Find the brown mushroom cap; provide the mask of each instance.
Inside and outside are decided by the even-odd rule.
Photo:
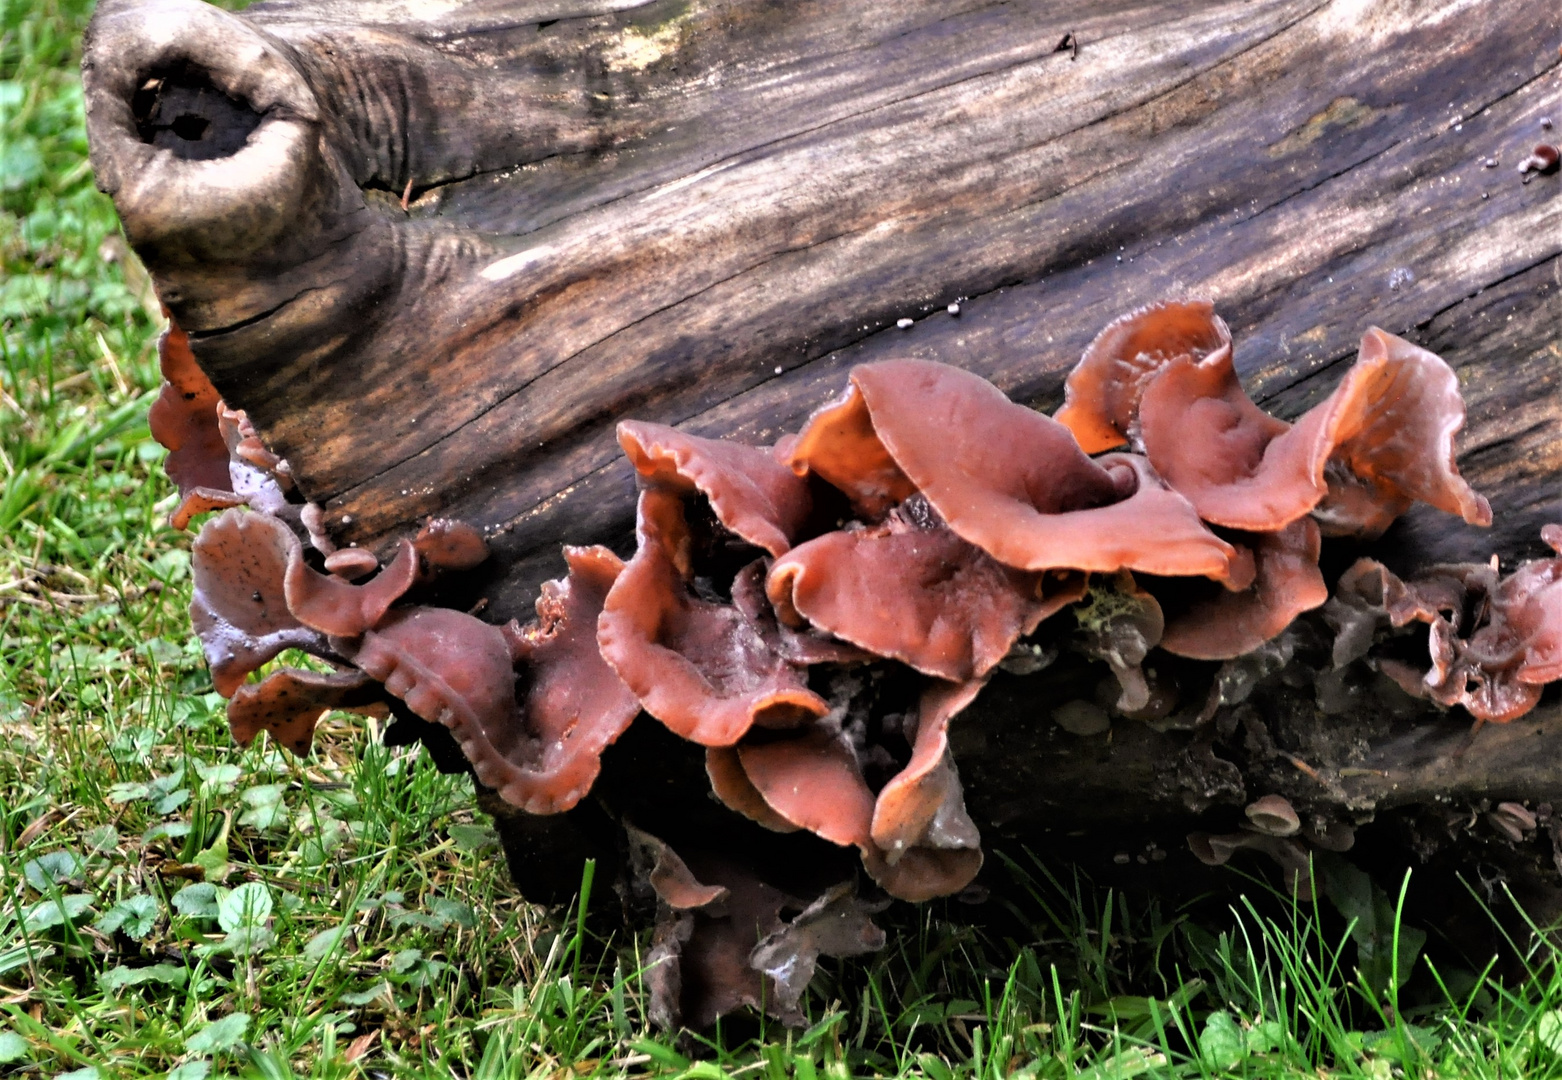
[[[1334,413],[1327,497],[1315,512],[1327,535],[1377,536],[1415,501],[1424,502],[1476,525],[1489,526],[1493,518],[1488,501],[1473,490],[1457,471],[1454,438],[1465,422],[1465,409],[1455,373],[1439,356],[1373,326],[1362,337],[1358,360],[1325,406]]]
[[[680,736],[706,746],[731,746],[754,724],[773,727],[793,726],[828,712],[828,704],[806,687],[803,669],[784,660],[766,646],[757,629],[735,607],[693,597],[680,570],[687,568],[688,535],[678,494],[652,487],[641,491],[638,516],[638,550],[610,590],[597,628],[600,652],[648,712]]]
[[[299,541],[286,525],[270,515],[230,509],[203,526],[192,547],[192,574],[194,585],[190,614],[219,694],[231,698],[249,674],[286,649],[299,648],[320,655],[331,655],[324,635],[302,624],[289,612],[283,583],[291,560],[302,556]]]
[[[379,560],[373,553],[363,548],[342,548],[327,556],[324,561],[325,568],[330,573],[350,581],[359,579],[379,569]]]
[[[912,848],[969,849],[980,851],[980,835],[965,809],[963,793],[948,744],[949,721],[971,703],[986,683],[983,679],[957,684],[934,684],[924,691],[919,704],[910,762],[878,793],[872,817],[871,837],[890,865],[895,865]],[[969,878],[948,891],[957,891],[969,882]],[[981,867],[978,859],[970,877]]]
[[[770,449],[688,435],[661,424],[625,420],[618,425],[618,439],[644,484],[684,493],[697,490],[706,497],[721,524],[738,536],[777,557],[787,551],[808,516],[812,505],[807,483],[775,459]]]
[[[1210,866],[1224,865],[1236,851],[1245,848],[1256,850],[1270,857],[1283,871],[1288,888],[1300,899],[1309,896],[1311,879],[1311,862],[1305,849],[1294,838],[1244,831],[1232,834],[1214,835],[1200,832],[1189,834],[1187,839],[1190,849],[1200,861]]]
[[[1225,348],[1229,358],[1230,332],[1207,300],[1157,302],[1117,318],[1095,337],[1065,382],[1065,402],[1054,418],[1071,430],[1084,452],[1094,454],[1125,444],[1136,430],[1140,399],[1148,382],[1171,360],[1184,356],[1196,363]]]
[[[1288,799],[1276,794],[1271,794],[1259,798],[1245,807],[1244,813],[1255,828],[1264,833],[1274,836],[1292,836],[1301,830],[1301,821]]]
[[[1081,595],[1081,579],[1058,579],[1005,567],[925,513],[926,505],[913,496],[878,526],[829,533],[800,545],[776,561],[767,579],[767,592],[785,622],[803,618],[814,627],[877,655],[899,660],[927,674],[958,681],[983,675],[1004,658],[1018,637],[1033,631],[1040,621]]]
[[[698,880],[681,857],[667,844],[658,837],[627,824],[624,828],[628,838],[631,858],[661,901],[674,910],[692,910],[720,903],[728,898],[730,890],[723,886],[705,884]]]
[[[767,647],[789,662],[805,666],[820,664],[858,664],[876,659],[874,654],[805,624],[796,629],[781,620],[766,593],[766,579],[770,560],[758,559],[735,574],[731,590],[733,605],[754,626]],[[804,621],[795,611],[789,611],[789,617],[800,624]]]
[[[1137,415],[1146,456],[1169,484],[1189,498],[1206,522],[1251,531],[1274,531],[1313,511],[1331,535],[1377,536],[1417,498],[1478,524],[1490,524],[1490,506],[1465,483],[1454,466],[1453,436],[1464,424],[1464,409],[1454,374],[1439,357],[1373,327],[1363,336],[1359,359],[1333,394],[1292,426],[1267,415],[1250,401],[1236,377],[1229,349],[1218,350],[1199,362],[1184,357],[1168,362],[1145,383]]]
[[[855,751],[841,731],[821,722],[797,734],[766,743],[740,743],[737,752],[744,774],[772,810],[784,819],[840,846],[857,846],[867,872],[891,895],[915,902],[951,894],[968,885],[979,869],[983,858],[979,848],[941,848],[918,846],[906,849],[892,865],[871,837],[875,800],[864,779]],[[950,807],[940,820],[953,832],[955,815],[964,806]]]
[[[302,623],[333,637],[354,638],[379,624],[392,604],[410,588],[418,572],[418,557],[410,542],[403,540],[398,547],[396,556],[373,578],[363,585],[354,585],[337,576],[320,574],[305,564],[301,546],[294,546],[285,577],[285,592],[289,611]]]
[[[1139,423],[1146,456],[1165,482],[1192,502],[1200,517],[1214,524],[1254,531],[1274,531],[1307,514],[1325,494],[1322,471],[1331,446],[1317,429],[1328,415],[1319,411],[1294,428],[1253,405],[1237,378],[1229,349],[1222,349],[1197,362],[1182,357],[1167,364],[1145,387],[1140,404]]]
[[[477,528],[467,523],[447,518],[432,518],[424,524],[412,542],[413,547],[426,565],[432,570],[449,570],[456,571],[470,569],[483,563],[489,556],[488,545]]]
[[[1278,532],[1249,534],[1248,540],[1255,556],[1256,576],[1252,586],[1240,592],[1225,591],[1193,604],[1190,608],[1169,620],[1159,645],[1166,651],[1195,659],[1214,660],[1234,658],[1252,650],[1281,633],[1302,612],[1324,604],[1329,594],[1317,564],[1322,542],[1317,525],[1305,516]]]
[[[870,829],[875,799],[864,779],[854,750],[841,732],[824,725],[813,725],[799,734],[756,745],[740,744],[737,751],[745,774],[770,807],[784,819],[837,845],[864,847],[871,846]]]
[[[599,772],[601,753],[618,738],[640,712],[639,702],[602,657],[597,645],[597,623],[608,593],[624,565],[608,548],[564,547],[563,552],[570,571],[564,580],[545,582],[536,605],[538,619],[520,630],[510,649],[528,673],[522,705],[526,735],[531,744],[518,771],[499,788],[503,798],[531,813],[558,813],[571,808],[589,790]]]
[[[228,704],[227,713],[231,734],[240,745],[248,746],[262,729],[276,741],[301,757],[309,751],[316,724],[325,712],[335,709],[361,711],[384,700],[383,689],[360,670],[325,674],[299,669],[285,668],[269,674],[262,682],[241,685]]]
[[[876,520],[917,489],[880,441],[853,371],[853,380],[843,397],[816,410],[791,445],[787,461],[798,476],[813,473],[847,495],[855,512],[865,520]]]
[[[574,806],[589,790],[599,772],[601,751],[621,734],[638,713],[638,703],[602,660],[595,647],[595,626],[606,595],[622,564],[610,551],[600,548],[565,548],[570,571],[566,580],[546,583],[538,603],[538,622],[508,632],[459,611],[426,607],[401,608],[389,613],[357,641],[339,642],[345,654],[422,718],[449,727],[480,781],[496,790],[505,801],[533,814],[560,813]],[[529,677],[523,702],[517,703],[514,660],[524,661]]]
[[[896,360],[860,366],[850,376],[883,447],[955,533],[1010,567],[1024,570],[1069,569],[1104,573],[1126,568],[1152,573],[1232,577],[1234,550],[1205,529],[1187,501],[1162,486],[1145,463],[1126,454],[1092,463],[1062,424],[1011,402],[991,383],[955,367],[925,361]]]
[[[169,451],[163,467],[184,496],[198,487],[217,492],[231,490],[228,449],[218,425],[217,412],[220,396],[194,359],[186,333],[171,321],[158,340],[160,368],[165,381],[148,414],[148,425],[155,440]],[[173,527],[183,528],[189,514]]]

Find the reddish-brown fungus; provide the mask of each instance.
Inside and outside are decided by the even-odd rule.
[[[1314,429],[1325,414],[1316,413],[1311,426],[1296,428],[1267,414],[1251,402],[1237,378],[1228,348],[1197,362],[1183,358],[1167,364],[1146,386],[1140,404],[1139,422],[1145,455],[1168,484],[1189,499],[1203,520],[1230,527],[1258,531],[1276,530],[1307,514],[1326,493],[1321,474],[1330,449]]]
[[[330,653],[323,634],[304,625],[290,613],[285,596],[284,579],[291,560],[302,556],[298,539],[284,523],[269,515],[230,509],[204,525],[192,547],[192,575],[195,583],[190,617],[202,644],[217,692],[231,698],[248,675],[287,648],[301,648],[321,656]]]
[[[821,664],[859,664],[876,659],[874,654],[805,624],[795,628],[780,620],[766,593],[767,559],[758,559],[735,574],[731,589],[733,605],[753,625],[768,648],[791,663],[806,666]],[[802,618],[789,610],[789,617],[801,623]]]
[[[1310,895],[1311,865],[1306,849],[1294,838],[1275,836],[1264,833],[1244,831],[1232,834],[1216,835],[1199,832],[1189,834],[1187,839],[1190,849],[1200,861],[1210,866],[1224,865],[1236,851],[1245,848],[1258,851],[1270,857],[1283,871],[1286,884],[1294,896],[1305,899]]]
[[[1282,632],[1301,613],[1324,604],[1329,594],[1317,564],[1321,545],[1318,527],[1310,518],[1301,518],[1277,533],[1253,533],[1244,541],[1252,545],[1256,566],[1255,580],[1248,589],[1238,592],[1226,591],[1196,602],[1168,622],[1160,643],[1162,648],[1177,655],[1206,660],[1230,659],[1251,651]]]
[[[630,855],[637,874],[643,876],[661,902],[674,910],[683,911],[702,908],[725,901],[731,893],[726,887],[707,885],[698,880],[681,857],[667,844],[658,837],[626,824],[625,829],[629,843]]]
[[[483,563],[489,556],[488,545],[477,528],[465,522],[444,518],[431,518],[420,530],[411,543],[424,564],[432,571],[448,570],[455,571],[471,569]]]
[[[325,569],[330,573],[350,581],[358,580],[379,569],[379,560],[372,552],[362,548],[342,548],[327,556],[324,561]]]
[[[448,609],[415,607],[393,610],[359,640],[340,643],[351,659],[420,717],[449,727],[478,778],[511,804],[534,814],[559,813],[575,805],[596,779],[602,750],[619,736],[638,712],[638,704],[602,661],[594,647],[596,621],[605,596],[622,564],[604,548],[565,548],[571,572],[565,581],[548,583],[538,603],[539,623],[508,632],[469,615]],[[523,703],[517,703],[513,661],[518,657],[527,661],[531,677]]]
[[[395,558],[364,585],[354,585],[336,576],[320,574],[308,567],[303,558],[301,547],[295,548],[284,580],[288,609],[302,623],[334,637],[349,638],[358,636],[380,623],[393,603],[410,588],[418,571],[418,558],[410,542],[403,540],[399,546]]]
[[[218,426],[217,412],[220,396],[194,359],[186,333],[171,321],[158,340],[159,362],[164,381],[160,394],[148,413],[148,424],[154,438],[169,451],[163,467],[184,496],[198,487],[218,492],[231,490],[228,449]]]
[[[770,807],[786,820],[840,846],[870,847],[874,797],[864,779],[853,747],[843,733],[827,724],[817,724],[794,736],[754,745],[742,744],[737,750],[745,774]]]
[[[204,487],[195,487],[184,491],[181,501],[169,518],[170,527],[179,531],[187,528],[191,519],[197,515],[213,511],[229,509],[246,504],[248,500],[246,496],[229,490],[222,490]]]
[[[1054,417],[1071,430],[1084,452],[1094,454],[1125,444],[1136,433],[1140,399],[1148,382],[1170,361],[1183,356],[1196,363],[1224,349],[1229,357],[1230,332],[1207,300],[1161,302],[1143,307],[1116,319],[1096,336],[1066,380],[1064,405]]]
[[[627,421],[618,424],[618,439],[644,484],[682,493],[698,491],[705,496],[718,520],[731,532],[777,557],[787,551],[810,513],[811,501],[807,483],[779,462],[768,448],[753,447],[734,442],[696,437],[659,424]]]
[[[597,645],[597,624],[608,593],[624,566],[621,560],[605,547],[564,547],[569,572],[565,580],[545,582],[536,605],[537,618],[511,639],[512,656],[526,667],[523,711],[528,742],[527,764],[503,785],[496,785],[506,800],[533,813],[560,812],[574,805],[590,788],[600,770],[600,756],[628,727],[640,710],[639,702],[602,657]],[[521,754],[510,751],[512,761]]]
[[[1327,535],[1377,536],[1415,501],[1421,501],[1476,525],[1489,526],[1492,519],[1489,501],[1475,492],[1456,470],[1454,440],[1465,421],[1465,410],[1456,375],[1440,357],[1373,326],[1363,336],[1357,361],[1326,406],[1334,412],[1333,447],[1326,471],[1328,495],[1314,512]]]
[[[881,446],[954,532],[1006,565],[1023,570],[1068,569],[1097,572],[1133,569],[1151,573],[1210,576],[1227,581],[1242,574],[1233,564],[1234,550],[1205,528],[1186,500],[1162,486],[1145,463],[1126,454],[1093,463],[1079,448],[1069,431],[1057,422],[1014,403],[980,377],[950,366],[926,361],[896,360],[860,366],[851,375],[856,398]]]
[[[736,752],[744,780],[777,817],[842,846],[856,846],[870,875],[890,894],[906,900],[921,901],[958,892],[972,881],[982,864],[979,835],[966,814],[958,778],[947,755],[947,721],[976,695],[980,681],[957,685],[939,684],[925,693],[919,709],[912,761],[876,799],[864,778],[856,750],[845,734],[826,721],[789,737],[741,743]],[[728,805],[740,804],[749,797],[745,788],[724,776],[725,787],[740,794]],[[875,842],[875,833],[882,832],[888,849]]]
[[[1259,798],[1245,807],[1244,812],[1254,828],[1264,833],[1275,836],[1292,836],[1301,830],[1301,821],[1289,800],[1277,794],[1270,794]]]
[[[687,586],[689,540],[678,493],[649,487],[640,493],[637,529],[638,550],[609,593],[597,628],[600,652],[648,712],[680,736],[706,746],[731,746],[753,725],[787,728],[828,712],[828,704],[806,687],[803,668],[788,662],[768,648],[754,625],[736,607],[694,597]]]
[[[895,508],[881,525],[829,533],[800,545],[773,564],[766,590],[784,621],[806,623],[877,655],[899,660],[925,673],[955,681],[983,675],[1004,658],[1017,638],[1034,630],[1039,622],[1082,594],[1080,575],[1063,578],[1014,570],[1002,565],[943,526],[918,495]]]
[[[871,837],[889,865],[896,866],[913,848],[974,851],[974,858],[968,859],[969,877],[960,882],[943,882],[941,892],[946,895],[966,886],[981,867],[980,835],[966,811],[962,789],[948,744],[948,722],[969,704],[983,687],[984,680],[957,684],[936,684],[924,691],[918,707],[915,731],[908,732],[913,748],[910,762],[881,790],[876,798],[871,826]]]
[[[799,477],[812,472],[848,496],[855,512],[868,521],[876,520],[917,489],[881,443],[855,377],[844,396],[816,411],[790,446],[789,463]]]
[[[267,731],[275,741],[301,756],[309,751],[317,721],[327,710],[367,711],[385,699],[382,688],[359,670],[326,674],[297,669],[285,668],[271,673],[259,683],[249,683],[240,687],[229,703],[227,713],[231,734],[240,745],[247,747],[261,730]]]
[[[1376,536],[1417,499],[1478,524],[1490,524],[1490,506],[1456,473],[1453,438],[1465,420],[1455,375],[1439,357],[1373,327],[1363,337],[1358,360],[1333,394],[1291,426],[1263,412],[1249,400],[1236,377],[1229,348],[1214,352],[1198,363],[1185,357],[1168,362],[1145,383],[1137,415],[1145,453],[1168,484],[1188,497],[1207,522],[1248,531],[1274,531],[1315,510],[1329,535]]]

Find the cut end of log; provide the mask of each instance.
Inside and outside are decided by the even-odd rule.
[[[83,67],[93,165],[101,188],[113,196],[130,240],[140,249],[179,248],[187,260],[229,261],[275,246],[285,231],[296,228],[329,173],[318,146],[319,105],[286,46],[243,19],[196,0],[104,4],[86,42]]]

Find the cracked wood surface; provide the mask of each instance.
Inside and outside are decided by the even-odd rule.
[[[1257,400],[1290,417],[1328,393],[1371,323],[1436,349],[1458,369],[1471,411],[1460,465],[1493,503],[1498,526],[1488,535],[1435,514],[1414,514],[1382,542],[1401,567],[1438,558],[1531,555],[1540,523],[1561,516],[1562,207],[1556,175],[1521,184],[1514,167],[1562,110],[1562,17],[1548,0],[1387,4],[1318,0],[1164,3],[786,0],[481,0],[269,1],[232,16],[189,0],[105,0],[93,25],[85,68],[95,167],[202,365],[327,511],[338,539],[383,550],[431,513],[460,517],[488,530],[498,556],[488,591],[495,617],[524,613],[539,581],[560,571],[559,543],[628,540],[634,488],[612,427],[628,415],[755,442],[771,440],[839,390],[852,363],[911,354],[976,370],[1022,401],[1050,408],[1082,346],[1114,315],[1170,293],[1210,295],[1237,335],[1237,365]],[[260,119],[249,147],[230,157],[194,162],[137,140],[130,94],[150,76],[209,82]]]

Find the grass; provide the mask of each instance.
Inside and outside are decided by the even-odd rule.
[[[1283,903],[1255,885],[1249,901],[1166,910],[1151,897],[1132,900],[1018,854],[1011,907],[977,929],[955,909],[898,910],[892,948],[869,963],[827,965],[809,1001],[813,1025],[794,1033],[735,1020],[713,1035],[672,1037],[650,1030],[638,962],[645,940],[600,940],[583,921],[542,912],[517,900],[468,781],[439,775],[416,750],[385,750],[369,721],[339,715],[324,725],[315,755],[301,762],[264,745],[234,747],[188,624],[189,537],[165,526],[174,498],[144,420],[156,387],[156,303],[87,167],[76,51],[90,6],[80,0],[0,0],[0,857],[0,1074],[95,1078],[156,1076],[577,1078],[647,1074],[811,1080],[873,1074],[930,1078],[1426,1076],[1562,1076],[1562,981],[1553,939],[1534,928],[1513,946],[1523,962],[1517,979],[1436,965],[1402,917],[1403,905],[1342,863],[1320,874],[1333,905]]]

